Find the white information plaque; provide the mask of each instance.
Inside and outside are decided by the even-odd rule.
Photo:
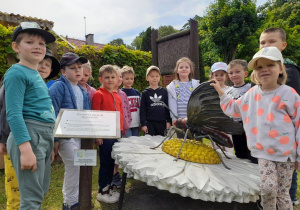
[[[74,150],[74,166],[96,166],[97,164],[97,150],[88,150],[80,149],[82,150],[77,149],[79,150]]]
[[[106,139],[115,138],[121,138],[120,123],[120,112],[116,111],[108,111],[86,110],[62,109],[61,109],[57,117],[55,127],[55,137],[62,138],[102,138]]]

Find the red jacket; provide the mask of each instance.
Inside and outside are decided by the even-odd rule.
[[[106,88],[101,87],[94,93],[92,101],[92,110],[114,111],[119,111],[120,113],[120,127],[122,131],[123,129],[123,116],[122,101],[120,96],[114,91],[111,93],[105,89]]]

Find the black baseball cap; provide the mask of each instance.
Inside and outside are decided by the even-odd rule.
[[[83,57],[80,57],[76,54],[71,52],[67,52],[69,53],[64,54],[61,59],[60,62],[61,69],[62,68],[66,66],[69,66],[79,61],[80,62],[83,64],[88,62],[88,60],[87,59]]]
[[[19,26],[14,29],[12,36],[12,41],[14,42],[19,34],[22,32],[31,31],[35,31],[42,36],[47,44],[50,43],[54,42],[56,39],[54,35],[47,31],[42,29],[36,22],[22,22]]]
[[[52,67],[51,65],[52,70],[48,77],[45,79],[50,79],[56,76],[57,76],[60,71],[61,67],[60,69],[60,64],[58,60],[53,56],[51,50],[47,48],[46,47],[46,51],[45,58],[43,59],[50,58],[52,61]]]

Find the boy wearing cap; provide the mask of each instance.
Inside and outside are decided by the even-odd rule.
[[[0,116],[1,120],[0,147],[0,154],[2,153],[4,154],[5,170],[5,189],[7,201],[7,210],[16,209],[20,208],[20,199],[19,186],[17,180],[16,174],[10,159],[6,151],[6,146],[7,140],[10,130],[8,123],[6,119],[5,93],[4,87],[5,86],[1,87],[0,96],[1,115]],[[42,78],[42,79],[51,78],[57,75],[60,70],[60,66],[59,63],[55,57],[53,57],[51,51],[48,49],[46,49],[46,54],[44,58],[38,65],[37,70]],[[51,162],[53,161],[54,155],[51,156]]]
[[[44,58],[40,63],[39,61],[38,67],[37,69],[40,75],[44,80],[46,79],[50,79],[58,75],[58,74],[60,70],[60,66],[59,62],[52,54],[51,50],[47,49],[46,50],[46,54]]]
[[[140,110],[140,119],[142,130],[145,134],[154,135],[159,135],[163,136],[166,129],[170,128],[172,120],[171,120],[169,111],[165,108],[164,104],[168,106],[168,93],[166,89],[159,86],[160,78],[160,71],[158,67],[154,66],[150,66],[147,70],[146,75],[146,79],[149,83],[149,87],[142,92]]]
[[[88,93],[77,83],[81,80],[83,73],[82,64],[87,63],[87,59],[79,56],[74,53],[68,52],[61,57],[60,63],[62,76],[57,80],[54,83],[49,89],[49,93],[51,97],[54,108],[55,114],[57,116],[61,108],[70,109],[90,109],[90,99]],[[67,210],[72,209],[78,208],[79,180],[79,173],[80,167],[74,165],[74,149],[81,149],[81,139],[77,138],[73,138],[69,139],[60,139],[57,141],[55,141],[54,149],[55,153],[59,153],[65,165],[65,169],[63,189],[63,196],[64,198],[63,209]]]
[[[20,209],[40,209],[43,199],[49,188],[50,180],[50,173],[51,153],[53,149],[53,132],[55,121],[55,115],[47,87],[37,71],[38,63],[43,60],[46,52],[46,44],[55,41],[55,37],[50,33],[44,30],[35,22],[22,22],[14,31],[12,37],[12,48],[17,54],[20,60],[18,63],[13,65],[5,74],[4,79],[7,119],[11,132],[7,140],[7,149],[16,173],[19,185],[20,199]]]

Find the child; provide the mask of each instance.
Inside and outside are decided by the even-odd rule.
[[[125,136],[127,138],[131,136],[138,136],[140,135],[140,131],[139,127],[140,123],[139,113],[140,103],[140,95],[139,91],[133,88],[132,87],[132,86],[134,82],[134,76],[135,76],[133,68],[128,66],[124,66],[122,69],[122,73],[123,87],[121,90],[125,92],[128,98],[129,104],[130,104],[130,108],[132,120],[130,126],[130,127],[126,133]]]
[[[228,65],[227,69],[229,78],[233,83],[233,86],[226,90],[226,94],[231,96],[232,98],[236,100],[246,93],[251,87],[251,84],[247,83],[247,85],[244,81],[248,74],[248,70],[247,63],[245,60],[235,59],[237,60],[232,60]],[[241,135],[232,135],[233,145],[234,145],[235,155],[239,158],[252,160],[250,161],[257,163],[257,159],[252,157],[249,150],[247,146],[247,142],[245,133]],[[241,123],[242,123],[241,119],[237,119],[235,120]]]
[[[55,57],[53,57],[51,50],[47,49],[46,50],[46,54],[44,58],[40,63],[39,61],[38,67],[37,69],[40,75],[44,80],[47,79],[51,79],[57,76],[60,70],[60,65],[58,61]]]
[[[281,209],[293,209],[292,202],[288,192],[290,188],[293,173],[295,166],[295,160],[297,170],[300,171],[300,147],[298,147],[298,139],[295,137],[300,135],[299,127],[300,121],[300,97],[294,89],[288,86],[284,85],[287,77],[284,67],[282,55],[276,47],[267,47],[257,52],[247,66],[254,70],[251,76],[251,80],[257,85],[252,88],[240,98],[234,101],[230,96],[223,92],[219,84],[216,80],[211,85],[215,87],[221,99],[220,104],[226,105],[225,114],[232,116],[240,116],[244,122],[244,127],[247,137],[247,144],[252,156],[258,158],[259,172],[262,183],[261,184],[262,204],[264,209],[276,209],[276,205]]]
[[[287,46],[286,38],[286,34],[284,30],[280,28],[269,28],[264,31],[261,34],[259,42],[260,44],[260,49],[271,46],[276,47],[281,51],[283,51]],[[299,95],[300,93],[300,69],[296,64],[296,63],[285,57],[284,62],[285,66],[288,77],[287,80],[287,85],[291,86],[292,87],[296,90]]]
[[[178,118],[183,118],[181,119],[187,118],[187,106],[190,96],[194,89],[198,87],[200,81],[192,79],[194,74],[194,65],[192,61],[187,57],[183,57],[178,60],[175,67],[174,72],[175,76],[175,80],[170,83],[167,87],[168,95],[168,101],[169,107],[171,111],[172,124],[173,126]],[[183,134],[178,132],[176,137],[183,138]]]
[[[259,40],[260,44],[260,49],[271,46],[276,47],[281,51],[282,51],[286,48],[287,44],[286,39],[286,34],[284,30],[280,28],[269,28],[262,32],[262,33]],[[294,62],[289,59],[285,58],[287,59],[284,59],[285,68],[288,76],[286,84],[290,86],[296,90],[299,95],[300,93],[300,68]],[[291,198],[293,202],[293,205],[297,205],[300,203],[299,202],[296,196],[297,192],[297,171],[295,170],[293,174],[292,184],[291,187],[290,192]]]
[[[223,62],[217,62],[213,64],[211,68],[211,79],[216,79],[219,83],[223,91],[225,91],[229,89],[230,87],[226,85],[227,81],[228,81],[227,64]]]
[[[88,63],[82,64],[83,72],[83,76],[81,80],[79,81],[79,85],[85,90],[89,93],[90,100],[92,103],[92,98],[93,94],[97,91],[95,89],[88,84],[88,81],[93,78],[92,75],[92,70],[91,65],[88,61]]]
[[[140,119],[142,130],[147,134],[152,135],[159,135],[163,136],[166,129],[170,128],[171,124],[171,120],[169,111],[165,108],[161,102],[165,103],[168,107],[168,94],[167,90],[159,86],[160,78],[160,71],[158,67],[154,66],[150,66],[147,70],[146,75],[146,79],[149,83],[149,87],[145,89],[142,93],[140,111]]]
[[[51,153],[53,149],[53,132],[55,121],[55,116],[48,90],[37,70],[38,63],[44,59],[46,51],[46,44],[55,41],[55,37],[50,33],[44,30],[35,22],[23,22],[13,31],[12,40],[12,48],[17,54],[20,60],[19,63],[15,64],[6,72],[4,81],[7,119],[11,132],[7,140],[7,148],[9,156],[14,167],[19,185],[20,199],[20,209],[40,209],[43,199],[49,188],[50,181],[51,157]]]
[[[123,113],[123,123],[124,123],[123,127],[124,127],[122,132],[122,136],[126,136],[125,135],[129,128],[130,130],[130,126],[132,119],[130,109],[130,104],[127,96],[125,92],[120,89],[119,88],[122,83],[122,76],[120,68],[118,66],[114,66],[117,72],[117,81],[114,87],[114,89],[121,98],[122,99]]]
[[[99,80],[103,86],[97,90],[93,96],[93,100],[92,107],[93,110],[118,111],[120,112],[120,127],[123,131],[123,113],[121,97],[118,95],[114,89],[117,81],[117,70],[111,65],[105,65],[100,68],[99,73]],[[96,143],[99,145],[100,166],[99,171],[99,175],[98,179],[99,187],[97,198],[97,200],[107,203],[116,203],[119,199],[119,193],[113,190],[113,188],[111,185],[113,176],[114,168],[114,160],[111,156],[112,148],[117,139],[96,139]]]
[[[90,99],[88,94],[78,83],[81,79],[83,74],[82,65],[87,62],[87,58],[80,57],[74,53],[68,52],[62,56],[60,61],[61,69],[62,76],[57,80],[53,84],[50,88],[49,91],[55,111],[56,116],[57,116],[61,108],[70,109],[90,109]],[[74,149],[81,149],[81,139],[77,138],[72,138],[70,139],[59,139],[56,141],[54,146],[55,152],[59,151],[58,152],[62,159],[65,165],[64,181],[63,188],[63,210],[76,209],[78,208],[79,180],[79,166],[74,166]]]
[[[121,98],[122,101],[123,115],[123,124],[122,136],[126,136],[125,135],[127,131],[130,127],[130,124],[132,120],[131,115],[129,102],[126,93],[119,89],[119,88],[122,83],[122,77],[120,68],[118,66],[114,66],[117,72],[117,81],[114,87],[114,89]],[[121,177],[118,171],[118,165],[115,165],[114,169],[114,173],[112,181],[112,186],[119,188],[121,187]]]
[[[10,159],[6,151],[6,146],[8,135],[5,135],[10,133],[10,129],[7,121],[6,120],[5,94],[3,93],[0,97],[5,97],[0,100],[2,104],[1,115],[2,126],[1,131],[0,150],[0,154],[4,153],[5,169],[5,187],[7,202],[7,206],[6,206],[8,210],[13,209],[19,209],[20,205],[20,197],[19,188],[16,176],[16,174]],[[38,65],[37,70],[42,78],[43,79],[47,78],[51,78],[57,75],[60,69],[60,65],[56,58],[53,57],[51,51],[48,49],[46,49],[46,54],[44,58]],[[55,157],[51,156],[51,163]]]

